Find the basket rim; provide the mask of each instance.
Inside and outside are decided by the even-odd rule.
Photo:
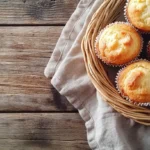
[[[126,0],[116,0],[118,1],[110,0],[104,0],[100,7],[98,9],[93,15],[91,20],[88,26],[85,34],[82,40],[81,47],[83,53],[85,65],[87,73],[96,89],[99,92],[103,99],[105,101],[118,112],[122,114],[124,116],[128,118],[132,119],[137,122],[144,125],[150,126],[150,109],[145,107],[137,106],[133,104],[128,102],[123,98],[120,95],[117,90],[111,82],[107,75],[107,74],[102,64],[98,59],[94,51],[94,44],[96,37],[100,30],[101,30],[107,25],[115,21],[121,13],[124,7]]]

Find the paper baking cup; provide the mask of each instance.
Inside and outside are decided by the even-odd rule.
[[[137,29],[129,23],[127,22],[115,22],[113,23],[112,23],[108,25],[103,29],[101,30],[96,38],[94,46],[94,50],[97,57],[103,62],[107,65],[114,67],[122,67],[129,64],[131,61],[134,61],[138,59],[143,49],[143,44],[144,42],[142,37],[140,33],[137,33],[140,35],[141,39],[141,47],[138,55],[136,56],[138,57],[136,57],[132,60],[126,63],[118,65],[113,64],[105,62],[98,53],[99,53],[96,47],[96,46],[98,43],[99,39],[101,35],[105,29],[110,27],[111,26],[115,24],[124,24],[128,25],[132,27],[137,31]]]
[[[131,103],[133,103],[135,105],[146,107],[150,106],[150,102],[142,103],[136,102],[132,100],[127,96],[122,93],[119,87],[119,86],[118,82],[120,73],[129,65],[133,63],[141,61],[145,61],[150,62],[148,60],[144,59],[139,59],[131,62],[129,62],[131,63],[127,65],[120,69],[117,74],[115,79],[116,87],[116,88],[118,92],[123,98]]]
[[[124,14],[125,20],[133,26],[135,27],[133,28],[137,28],[135,29],[142,34],[150,34],[150,31],[146,31],[148,32],[142,30],[133,25],[131,21],[129,19],[127,13],[127,8],[129,4],[129,0],[127,0],[127,1],[124,8]]]

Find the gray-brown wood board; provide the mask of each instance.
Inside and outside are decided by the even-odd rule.
[[[71,111],[75,110],[67,101],[64,97],[60,96],[56,90],[52,87],[49,80],[45,78],[44,73],[44,69],[51,55],[57,40],[61,32],[63,27],[57,26],[44,27],[42,26],[27,27],[0,27],[0,100],[0,111],[11,111],[9,112],[16,111],[14,112],[23,111]]]
[[[85,150],[89,149],[86,138],[86,133],[83,121],[79,116],[75,108],[68,103],[65,97],[61,96],[52,86],[49,80],[44,77],[43,71],[52,53],[56,43],[65,24],[73,12],[79,1],[80,0],[2,0],[0,3],[0,150],[49,150],[55,150],[59,149],[64,150]]]
[[[58,114],[46,113],[31,113],[33,114],[25,113],[17,113],[13,114],[0,114],[0,149],[3,150],[31,150],[35,149],[36,150],[87,150],[89,149],[86,141],[84,140],[86,139],[85,132],[82,120],[81,119],[78,114],[74,113],[67,114],[62,113]]]
[[[68,19],[73,12],[79,1],[80,0],[1,0],[0,3],[0,24],[50,24],[48,25],[55,24],[65,24]]]

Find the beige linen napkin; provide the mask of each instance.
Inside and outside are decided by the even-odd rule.
[[[115,111],[102,100],[101,96],[97,93],[88,76],[85,69],[82,52],[81,51],[81,41],[84,34],[86,30],[88,24],[93,14],[101,4],[103,0],[81,0],[78,5],[75,11],[64,28],[52,55],[45,69],[45,76],[49,78],[49,77],[53,76],[51,82],[54,87],[60,92],[60,94],[64,95],[73,106],[78,109],[81,116],[85,122],[87,133],[88,142],[91,149],[96,150],[150,150],[150,128],[136,123],[132,120],[126,118],[121,115]]]

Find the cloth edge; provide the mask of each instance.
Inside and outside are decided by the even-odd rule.
[[[95,139],[95,124],[93,119],[90,114],[90,113],[86,108],[86,104],[89,101],[86,101],[86,103],[83,103],[79,104],[78,101],[80,101],[79,98],[80,100],[80,96],[74,97],[74,99],[73,101],[71,96],[65,96],[67,99],[78,111],[83,120],[84,120],[87,134],[87,140],[89,141],[87,141],[89,145],[92,150],[100,150],[99,147],[99,146],[96,140]],[[55,84],[58,83],[55,81],[60,79],[57,78],[53,78],[51,81],[51,83],[57,91],[59,91],[61,95],[61,90],[62,90],[59,85]],[[93,95],[94,94],[90,94],[89,93],[90,97],[87,96],[85,99],[92,97]],[[95,93],[95,91],[92,92]],[[85,100],[83,101],[85,102]]]

